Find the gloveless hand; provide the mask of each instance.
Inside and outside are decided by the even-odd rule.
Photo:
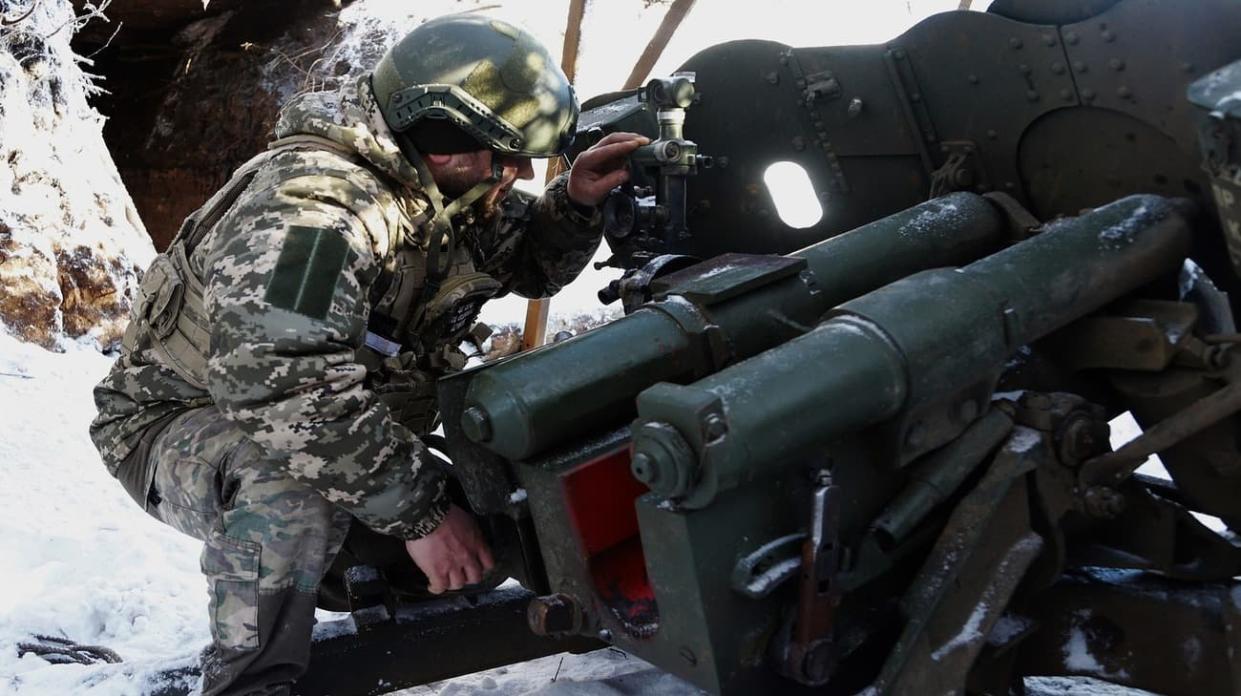
[[[455,505],[450,505],[442,522],[429,534],[421,538],[405,542],[406,552],[428,579],[428,591],[434,594],[460,589],[465,585],[481,582],[484,574],[494,567],[494,561],[490,550],[475,520],[469,513]]]
[[[602,202],[611,190],[627,181],[629,177],[627,158],[636,149],[650,142],[649,138],[634,133],[619,132],[606,135],[597,143],[581,153],[574,161],[570,171],[566,190],[571,201],[582,206],[595,206]]]

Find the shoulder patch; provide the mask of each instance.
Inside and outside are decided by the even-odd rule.
[[[285,238],[266,290],[265,300],[274,306],[319,320],[325,319],[330,311],[331,303],[342,270],[350,253],[348,243],[341,234],[333,230],[301,226],[291,226]]]

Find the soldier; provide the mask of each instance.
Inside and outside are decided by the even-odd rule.
[[[465,363],[457,347],[486,299],[511,291],[527,297],[549,296],[576,276],[594,253],[602,231],[596,205],[627,177],[626,156],[647,140],[634,134],[612,134],[588,150],[537,199],[510,189],[517,178],[532,178],[530,158],[559,155],[572,140],[579,108],[569,84],[544,47],[525,31],[479,16],[454,16],[424,23],[391,48],[368,76],[340,92],[305,94],[285,106],[269,149],[243,165],[220,191],[185,221],[173,242],[146,272],[120,359],[94,392],[99,413],[90,431],[107,467],[150,515],[205,542],[200,565],[209,582],[212,643],[202,656],[204,694],[283,694],[307,666],[317,589],[354,519],[379,533],[399,538],[436,593],[479,582],[494,562],[478,524],[446,494],[446,475],[419,440],[437,424],[434,380]]]

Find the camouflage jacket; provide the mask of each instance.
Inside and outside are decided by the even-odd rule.
[[[249,184],[188,255],[188,265],[201,284],[208,336],[205,389],[195,388],[142,343],[124,353],[94,392],[98,413],[90,433],[111,473],[126,482],[136,500],[144,501],[154,465],[129,456],[149,429],[187,408],[213,403],[269,454],[272,462],[381,533],[412,539],[436,527],[447,505],[443,472],[432,464],[417,435],[398,421],[376,391],[386,380],[382,365],[409,365],[418,359],[408,353],[378,361],[364,345],[372,312],[399,292],[390,279],[396,265],[425,264],[430,202],[414,167],[400,154],[364,82],[338,92],[303,95],[285,107],[275,131],[278,139],[305,133],[341,144],[357,157],[314,147],[280,149],[266,155]],[[592,256],[602,233],[598,213],[587,216],[569,202],[562,175],[538,199],[512,191],[503,214],[485,226],[468,217],[453,221],[459,243],[450,273],[484,272],[499,282],[500,290],[532,298],[550,295],[574,278]],[[425,271],[399,277],[424,283]]]

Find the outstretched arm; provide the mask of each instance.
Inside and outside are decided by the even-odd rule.
[[[559,176],[550,183],[542,195],[530,203],[524,215],[516,219],[506,217],[500,221],[499,228],[491,231],[492,242],[488,262],[483,268],[505,283],[506,289],[528,298],[548,297],[575,278],[592,258],[602,235],[602,217],[597,208],[611,190],[628,180],[627,157],[636,149],[649,141],[646,137],[631,133],[612,133],[579,155],[570,171]]]

